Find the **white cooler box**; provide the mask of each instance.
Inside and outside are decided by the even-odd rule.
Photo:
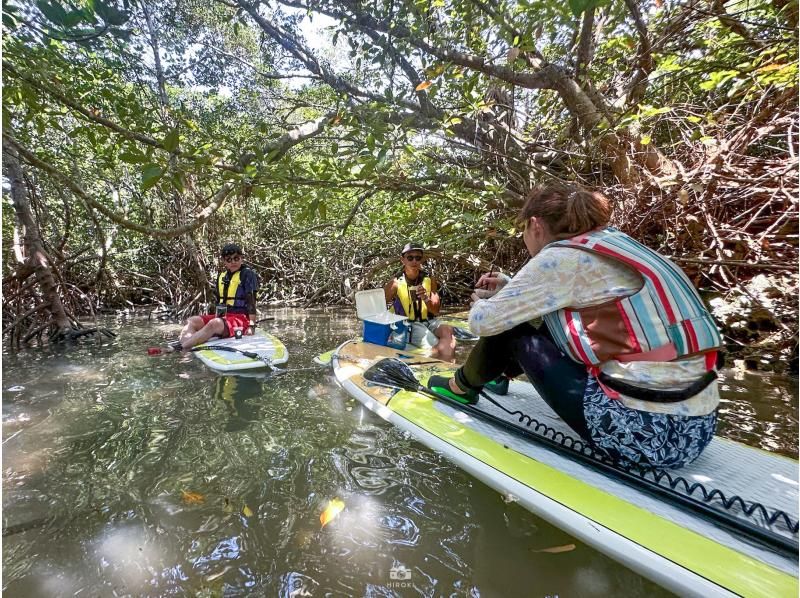
[[[358,318],[363,321],[363,338],[365,342],[386,346],[403,350],[410,338],[410,326],[406,316],[399,315],[392,313],[387,310],[383,288],[356,292],[355,297]]]

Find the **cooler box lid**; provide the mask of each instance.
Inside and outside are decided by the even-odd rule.
[[[367,319],[372,322],[389,324],[407,319],[407,317],[389,312],[386,307],[385,295],[383,289],[372,289],[356,292],[355,297],[358,318],[363,320]]]
[[[379,324],[390,325],[402,321],[407,320],[406,316],[394,314],[388,311],[384,311],[379,314],[369,316],[362,318],[365,322],[368,322]]]

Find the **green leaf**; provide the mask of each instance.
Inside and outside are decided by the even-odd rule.
[[[569,0],[568,4],[572,12],[575,17],[579,17],[582,13],[591,8],[596,7],[602,4],[602,2],[597,0]]]
[[[63,8],[58,2],[51,2],[48,0],[37,0],[37,6],[44,16],[53,23],[59,26],[64,25],[67,15],[66,11]]]
[[[11,131],[11,126],[12,118],[10,113],[5,105],[3,105],[2,110],[2,121],[3,129],[7,131]]]
[[[363,167],[358,174],[360,178],[365,178],[371,174],[374,170],[377,164],[377,160],[370,160],[365,163]]]
[[[138,153],[128,152],[123,152],[117,157],[122,161],[131,164],[143,164],[147,162],[147,158],[143,155]]]
[[[73,27],[79,23],[84,19],[84,14],[83,10],[74,10],[66,14],[64,21],[64,26],[68,28]]]
[[[640,116],[645,117],[649,117],[657,115],[664,114],[671,112],[672,108],[668,107],[655,108],[655,107],[647,105],[643,105],[640,109]]]
[[[152,163],[145,165],[142,171],[142,190],[145,191],[154,186],[159,180],[163,174],[163,170],[156,164]]]
[[[166,136],[162,143],[165,150],[169,152],[173,152],[178,146],[179,142],[179,133],[177,128],[175,128]]]

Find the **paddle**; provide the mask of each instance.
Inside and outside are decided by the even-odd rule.
[[[415,392],[420,392],[478,418],[485,420],[556,451],[574,458],[589,466],[661,499],[665,499],[709,518],[735,531],[758,539],[770,546],[796,553],[799,546],[796,541],[754,524],[750,525],[725,512],[720,511],[692,497],[671,491],[658,483],[643,477],[649,473],[659,479],[666,477],[673,489],[682,480],[690,493],[700,488],[705,497],[719,499],[726,509],[737,504],[748,517],[757,510],[770,526],[781,518],[793,535],[798,533],[798,525],[784,511],[774,510],[771,515],[764,506],[758,503],[746,502],[738,496],[727,498],[718,490],[709,491],[699,483],[690,484],[678,475],[677,480],[661,470],[643,468],[638,475],[601,460],[598,454],[589,447],[585,447],[591,454],[567,447],[555,440],[529,431],[472,405],[464,404],[434,391],[422,385],[408,365],[397,359],[387,358],[375,363],[362,374],[364,379],[375,384]],[[534,419],[529,417],[530,423],[545,427]]]
[[[465,341],[474,341],[479,339],[479,337],[468,331],[462,328],[453,325],[453,333],[454,337],[458,340]]]
[[[206,350],[211,350],[233,352],[239,353],[251,359],[263,362],[272,374],[286,372],[273,364],[270,359],[257,353],[226,345],[218,345],[212,346],[201,344],[187,350],[194,352]],[[267,316],[254,322],[254,326],[264,322],[275,320],[275,316]]]
[[[261,361],[274,373],[282,371],[273,364],[269,358],[262,356],[257,353],[225,345],[217,345],[211,346],[200,344],[187,350],[194,352],[198,351],[211,350],[227,352],[237,352],[251,359]]]

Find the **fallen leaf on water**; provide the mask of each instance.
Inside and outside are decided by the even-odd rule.
[[[415,91],[420,91],[424,90],[428,88],[432,85],[432,81],[428,80],[427,80],[420,83],[415,87]]]
[[[245,503],[242,510],[242,514],[246,517],[252,517],[254,513],[253,512]]]
[[[205,497],[201,494],[182,490],[181,492],[182,496],[181,497],[184,503],[189,504],[199,504],[205,502]]]
[[[232,513],[234,509],[233,505],[228,497],[225,497],[223,503],[223,507],[224,511],[228,513]]]
[[[339,499],[332,499],[320,516],[320,520],[323,527],[337,517],[340,512],[344,509],[345,503]]]
[[[231,565],[227,566],[221,571],[217,573],[207,576],[206,579],[207,582],[211,582],[220,577],[233,568]]]
[[[552,547],[543,549],[533,550],[533,552],[542,553],[549,553],[553,554],[567,552],[574,550],[577,547],[573,544],[567,544],[567,545]]]

